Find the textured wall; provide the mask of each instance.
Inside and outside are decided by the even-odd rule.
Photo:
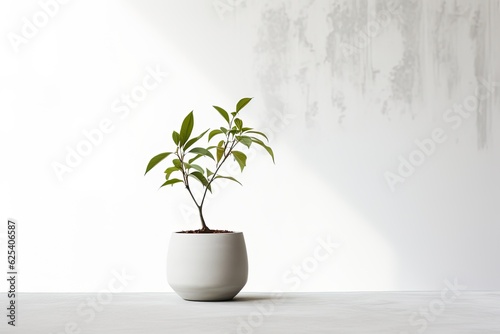
[[[247,290],[327,291],[350,290],[440,290],[455,280],[469,289],[500,289],[500,269],[497,258],[500,251],[500,136],[500,0],[383,1],[291,0],[92,0],[67,2],[44,21],[39,1],[0,2],[1,34],[6,37],[0,45],[0,124],[8,124],[0,133],[1,154],[0,177],[0,216],[17,218],[20,225],[21,291],[98,291],[106,287],[111,277],[124,270],[133,277],[125,291],[169,291],[165,277],[165,257],[170,232],[198,227],[197,215],[182,187],[156,191],[163,176],[161,170],[143,177],[145,165],[152,155],[169,150],[170,135],[188,111],[195,109],[195,131],[203,131],[203,120],[213,127],[211,104],[228,108],[244,95],[255,98],[246,110],[248,123],[268,132],[276,155],[276,165],[256,151],[249,155],[248,167],[240,179],[245,186],[222,184],[207,201],[206,218],[211,227],[245,231],[251,267]],[[86,149],[86,153],[60,173],[53,167],[66,164],[73,151]],[[24,27],[27,21],[41,23],[37,30]],[[27,36],[13,43],[13,34],[23,35]],[[0,247],[7,237],[0,231]]]
[[[422,107],[430,105],[437,99],[458,99],[461,94],[481,86],[481,81],[498,82],[500,78],[500,45],[498,41],[500,29],[500,1],[364,1],[282,1],[248,2],[249,11],[253,11],[258,37],[255,48],[258,76],[267,107],[283,114],[291,89],[296,89],[304,103],[300,112],[308,125],[313,126],[322,113],[333,113],[339,125],[349,120],[349,116],[362,106],[371,112],[390,119],[404,114],[417,119],[422,112]],[[483,149],[491,145],[492,128],[491,121],[495,110],[499,109],[498,99],[491,98],[478,105],[475,114],[477,148]],[[438,117],[441,111],[435,110]]]

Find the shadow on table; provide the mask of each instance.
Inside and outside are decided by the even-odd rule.
[[[234,302],[249,302],[253,301],[272,300],[273,298],[273,296],[260,295],[257,295],[253,296],[237,296],[231,301]]]

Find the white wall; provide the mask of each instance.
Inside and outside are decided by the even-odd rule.
[[[161,170],[142,176],[149,158],[170,148],[170,135],[188,111],[195,110],[197,132],[205,129],[200,123],[219,117],[209,108],[213,103],[229,108],[243,95],[255,98],[245,110],[249,123],[267,130],[277,157],[274,166],[264,153],[256,151],[241,179],[243,188],[233,184],[219,187],[205,209],[210,226],[245,231],[251,268],[247,291],[436,290],[455,280],[469,289],[500,289],[500,270],[496,255],[500,253],[500,193],[499,114],[500,50],[499,43],[500,1],[400,1],[387,10],[385,1],[169,1],[151,0],[103,1],[90,0],[49,7],[53,14],[43,27],[31,32],[23,18],[45,24],[38,1],[1,2],[2,36],[0,70],[1,219],[16,218],[19,224],[19,290],[24,291],[96,291],[106,288],[112,276],[121,271],[129,274],[126,291],[170,291],[165,278],[165,260],[170,232],[199,227],[188,196],[181,187],[156,191],[162,180]],[[69,150],[85,149],[85,133],[101,126],[108,132],[70,172],[55,173],[54,163],[65,164]],[[122,96],[138,89],[145,78],[151,89],[135,107],[127,108]],[[398,177],[401,159],[411,160],[420,165]],[[420,154],[417,141],[428,144],[429,155]],[[0,236],[2,253],[5,258],[5,227]],[[320,249],[330,242],[331,255]],[[481,103],[473,96],[480,86]],[[440,143],[429,144],[433,134]],[[12,41],[24,32],[25,40]],[[157,82],[148,77],[156,71]],[[484,89],[481,82],[489,83],[490,90]],[[456,112],[462,104],[464,117]]]

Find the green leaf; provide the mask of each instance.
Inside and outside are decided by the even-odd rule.
[[[268,137],[263,133],[258,131],[243,131],[245,132],[251,134],[249,133],[256,134],[263,136],[265,138],[266,138],[267,141],[269,141]]]
[[[241,185],[242,185],[239,181],[232,177],[228,176],[225,176],[219,175],[214,178],[217,179],[222,178],[231,180],[240,184]]]
[[[186,150],[190,147],[200,139],[204,136],[209,129],[203,132],[203,133],[196,137],[191,139],[184,145],[183,149]]]
[[[241,119],[237,118],[234,121],[234,122],[237,127],[237,129],[241,131],[242,127],[243,127],[243,123]]]
[[[241,171],[243,171],[243,170],[246,165],[247,156],[242,152],[238,151],[232,151],[232,153],[235,159],[238,163],[240,167]]]
[[[180,160],[178,159],[173,159],[173,161],[172,161],[175,167],[179,168],[180,170],[182,167],[182,165]]]
[[[174,152],[166,152],[157,155],[152,158],[148,164],[145,172],[144,175],[155,166],[164,159],[168,156]]]
[[[175,131],[173,131],[172,136],[173,140],[176,145],[179,145],[179,140],[180,136],[179,133],[178,133]]]
[[[206,186],[211,193],[211,187],[208,182],[208,181],[204,176],[203,174],[197,171],[189,174],[189,176],[193,177],[199,181],[205,188]]]
[[[224,144],[225,144],[224,140],[221,140],[218,145],[217,148],[217,164],[220,161],[224,153]]]
[[[180,169],[179,168],[174,166],[175,167],[170,167],[165,170],[165,175],[166,173],[165,177],[167,180],[171,177],[170,176],[173,172],[180,171]]]
[[[198,171],[203,174],[204,172],[203,168],[200,166],[196,164],[191,164],[191,168],[196,169]]]
[[[254,137],[251,137],[252,141],[257,144],[265,148],[266,150],[270,155],[272,157],[273,163],[275,163],[273,150],[263,142],[259,139]]]
[[[207,177],[209,177],[214,174],[212,171],[207,168],[206,169]]]
[[[215,136],[219,134],[220,134],[224,133],[220,130],[218,129],[214,129],[216,130],[212,130],[209,134],[208,139],[209,141]]]
[[[190,164],[194,162],[196,160],[203,156],[204,155],[199,154],[189,160],[189,162]]]
[[[252,98],[243,98],[237,103],[236,108],[236,113],[238,112],[250,102]]]
[[[215,159],[211,152],[208,150],[204,148],[200,147],[197,147],[190,150],[189,153],[196,153],[201,155],[210,157],[211,159],[215,160]]]
[[[191,111],[185,118],[182,123],[180,133],[180,138],[179,142],[180,146],[183,146],[189,138],[192,132],[194,124],[194,118],[193,111]]]
[[[230,123],[228,122],[230,122],[228,113],[222,108],[217,106],[213,106],[220,114],[225,119],[228,124]]]
[[[243,144],[249,148],[253,142],[251,137],[245,136],[236,136],[236,139]]]
[[[182,180],[175,178],[173,179],[168,180],[160,186],[160,188],[167,185],[172,185],[176,183],[183,182]]]

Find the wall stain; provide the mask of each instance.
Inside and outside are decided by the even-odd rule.
[[[389,75],[390,77],[392,93],[391,97],[394,102],[400,101],[404,103],[403,106],[412,112],[413,118],[416,111],[412,109],[412,104],[414,97],[421,94],[421,77],[420,48],[422,41],[420,25],[422,21],[422,11],[423,3],[416,1],[415,2],[402,0],[399,6],[402,15],[396,16],[396,27],[399,31],[401,35],[403,52],[400,61],[393,68]]]
[[[289,39],[290,21],[284,3],[278,3],[278,6],[268,6],[264,8],[261,14],[261,23],[258,33],[259,39],[254,51],[259,55],[257,66],[258,72],[257,74],[264,98],[265,104],[273,114],[283,115],[285,106],[286,88],[289,78],[287,63],[290,56],[289,47]]]
[[[322,114],[334,115],[340,125],[362,106],[369,106],[369,110],[380,111],[380,116],[391,120],[392,114],[417,119],[424,104],[432,106],[437,93],[442,100],[444,96],[449,106],[462,102],[466,94],[472,94],[486,82],[500,83],[500,0],[438,0],[434,1],[414,0],[345,0],[301,1],[269,0],[259,8],[260,21],[255,48],[259,82],[268,108],[274,113],[283,113],[289,93],[298,104],[291,106],[302,114],[308,128],[315,126]],[[498,91],[493,96],[479,103],[476,112],[477,149],[486,149],[491,141],[491,129],[493,110],[498,110]],[[436,110],[436,117],[441,119],[443,110]]]
[[[492,63],[499,62],[499,55],[496,55],[496,58],[491,57],[491,29],[487,29],[491,26],[492,2],[487,0],[481,0],[473,14],[473,18],[471,26],[470,35],[475,47],[474,72],[476,83],[478,89],[482,88],[482,82],[486,81],[491,82]],[[491,129],[490,119],[492,115],[492,99],[490,98],[483,101],[479,100],[476,112],[477,144],[479,149],[487,148]],[[496,42],[498,43],[498,36],[496,36]]]
[[[371,50],[371,41],[365,33],[368,19],[368,0],[348,1],[332,1],[326,12],[326,20],[330,29],[326,37],[326,46],[325,44],[326,56],[324,62],[329,68],[331,79],[336,81],[341,80],[348,81],[352,88],[358,91],[361,96],[364,96],[372,76],[371,64],[369,54]],[[338,124],[342,124],[346,116],[347,108],[346,104],[345,87],[341,84],[332,84],[330,91],[330,97],[333,109],[339,114],[338,119]]]
[[[311,0],[307,2],[301,2],[301,5],[295,10],[297,18],[293,22],[293,28],[292,33],[297,42],[296,46],[297,50],[297,64],[293,67],[295,73],[294,78],[297,83],[301,94],[305,99],[305,110],[304,115],[306,127],[311,128],[315,126],[316,118],[318,114],[318,98],[317,93],[318,89],[315,78],[319,76],[318,69],[318,65],[316,59],[316,52],[314,43],[310,38],[314,36],[316,31],[315,27],[310,23],[311,17],[311,12],[315,10],[311,7],[315,1]]]

